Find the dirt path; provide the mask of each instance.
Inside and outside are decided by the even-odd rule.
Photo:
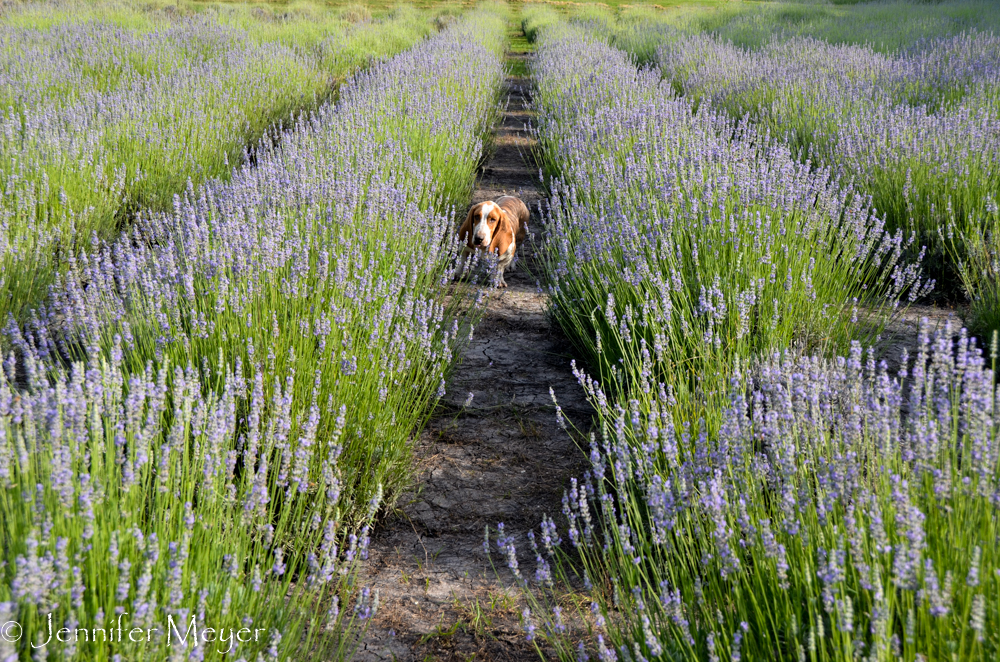
[[[530,245],[518,246],[518,261],[505,277],[509,287],[494,297],[448,386],[446,401],[418,442],[419,473],[415,478],[416,491],[401,497],[395,513],[379,526],[373,538],[369,567],[361,582],[379,590],[380,610],[356,658],[360,660],[538,660],[520,629],[517,598],[503,587],[512,585],[505,567],[499,582],[483,551],[483,529],[501,522],[522,541],[524,532],[538,525],[544,512],[554,516],[560,512],[563,486],[580,471],[584,457],[557,424],[548,388],[553,387],[565,412],[577,424],[589,422],[591,413],[570,370],[568,347],[547,316],[547,295],[540,292],[535,274],[541,274]],[[526,160],[534,142],[522,131],[529,118],[530,79],[514,75],[507,78],[508,107],[496,136],[496,153],[484,168],[472,202],[493,199],[505,193],[520,195],[532,210],[530,228],[540,240],[536,204],[540,198],[536,171]],[[509,70],[524,73],[527,53],[508,54]],[[469,393],[475,394],[470,408],[462,408]]]
[[[919,344],[919,329],[925,319],[930,333],[943,332],[947,323],[951,325],[951,332],[956,336],[964,324],[961,310],[938,305],[913,304],[891,321],[882,334],[881,340],[875,345],[877,358],[886,362],[890,375],[895,375],[902,366],[900,361],[904,348],[908,353],[911,360],[915,358]]]

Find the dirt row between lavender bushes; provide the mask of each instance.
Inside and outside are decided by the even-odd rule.
[[[514,581],[504,566],[498,578],[483,550],[484,527],[501,523],[523,543],[525,533],[538,525],[544,512],[554,517],[560,512],[563,486],[581,471],[585,459],[568,435],[557,427],[549,387],[557,393],[562,408],[577,425],[590,422],[591,412],[570,370],[571,355],[567,343],[547,315],[547,298],[539,285],[540,271],[531,242],[518,247],[518,261],[505,277],[509,287],[495,294],[450,380],[444,401],[418,440],[415,487],[378,526],[372,538],[368,569],[359,581],[379,592],[380,608],[356,657],[363,662],[386,660],[538,660],[520,627],[520,601],[510,588]],[[506,193],[520,196],[532,211],[531,229],[536,249],[540,238],[537,206],[541,199],[540,183],[530,155],[535,141],[526,134],[531,90],[526,64],[530,53],[508,53],[507,108],[496,131],[495,152],[483,169],[472,202],[494,199]],[[472,405],[462,407],[471,392]]]
[[[522,543],[526,532],[539,524],[542,514],[558,515],[564,486],[584,469],[585,458],[568,435],[557,426],[548,388],[553,388],[566,415],[584,428],[593,415],[570,370],[571,349],[549,317],[535,254],[541,233],[537,210],[542,194],[530,153],[536,144],[524,128],[530,118],[531,80],[526,76],[529,52],[508,53],[507,108],[496,131],[495,152],[482,171],[472,203],[512,194],[520,196],[532,211],[534,243],[518,247],[518,263],[505,275],[509,287],[494,296],[449,382],[445,399],[417,442],[414,490],[404,495],[374,532],[368,566],[359,581],[379,593],[380,607],[355,658],[360,661],[523,661],[539,659],[520,627],[521,601],[511,588],[514,580],[504,566],[494,570],[483,550],[484,527],[501,523]],[[962,323],[953,310],[932,306],[912,306],[886,329],[877,353],[896,371],[902,350],[915,348],[920,319],[927,318],[933,331],[951,321],[956,330]],[[463,406],[471,392],[471,406]]]

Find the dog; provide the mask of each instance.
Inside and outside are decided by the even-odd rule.
[[[527,226],[530,216],[527,206],[519,199],[513,196],[503,196],[494,201],[486,201],[476,204],[471,208],[465,221],[459,230],[459,238],[467,243],[462,254],[466,256],[477,250],[484,250],[499,257],[498,264],[499,276],[498,287],[507,287],[504,277],[504,271],[512,263],[518,242],[522,242],[527,234]]]

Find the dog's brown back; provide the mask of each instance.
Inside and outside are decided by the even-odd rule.
[[[505,211],[509,218],[515,225],[514,232],[516,239],[519,243],[523,240],[526,235],[528,222],[530,218],[530,213],[526,205],[519,198],[512,196],[502,196],[494,202]]]

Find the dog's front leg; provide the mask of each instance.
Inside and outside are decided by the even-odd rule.
[[[500,288],[506,288],[507,286],[506,281],[505,283],[504,277],[505,265],[498,265],[498,271],[497,276],[498,280],[497,287]]]
[[[514,243],[511,243],[506,252],[499,256],[497,267],[498,273],[498,287],[506,288],[507,285],[504,279],[505,270],[510,266],[513,260],[516,247]]]

